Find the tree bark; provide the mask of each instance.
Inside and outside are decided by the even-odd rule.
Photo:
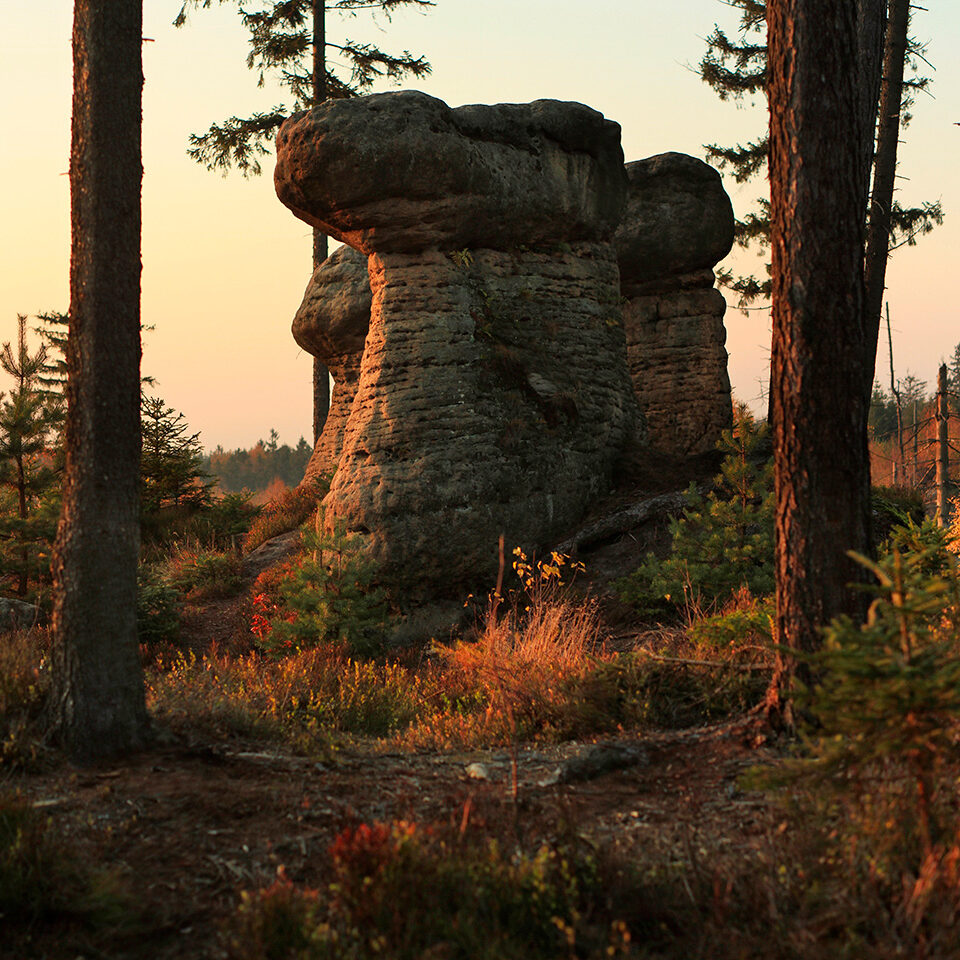
[[[869,551],[869,465],[867,443],[868,402],[862,388],[866,338],[863,305],[863,215],[867,190],[860,151],[862,115],[857,66],[858,26],[855,6],[830,0],[771,0],[768,6],[769,44],[773,311],[772,384],[775,410],[774,433],[776,520],[777,628],[780,642],[803,654],[820,648],[820,628],[838,613],[861,614],[861,599],[846,586],[861,575],[846,550]],[[801,660],[796,673],[809,676],[809,667]]]
[[[313,0],[312,8],[314,41],[313,46],[313,64],[312,79],[314,104],[323,103],[327,98],[327,90],[325,58],[325,0]],[[330,398],[329,373],[325,365],[315,357],[313,363],[313,441],[315,446],[319,439],[328,415]],[[313,268],[314,270],[328,257],[328,243],[326,235],[314,227],[313,234]]]
[[[136,601],[139,542],[140,361],[142,5],[130,0],[75,0],[73,34],[74,80],[70,175],[71,219],[70,311],[63,509],[55,547],[51,720],[56,736],[76,759],[87,760],[118,755],[144,745],[149,729],[136,629]]]
[[[890,0],[884,50],[872,193],[870,200],[869,219],[865,260],[865,310],[868,340],[866,348],[869,361],[865,374],[868,392],[872,390],[889,251],[889,239],[898,150],[903,80],[909,22],[909,0]]]

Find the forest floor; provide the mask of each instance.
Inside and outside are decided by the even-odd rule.
[[[765,795],[743,792],[738,780],[746,769],[773,756],[760,721],[748,715],[712,726],[666,731],[620,731],[614,738],[453,752],[399,752],[374,739],[344,738],[324,761],[296,755],[263,740],[221,739],[180,734],[118,766],[77,768],[60,761],[34,772],[7,776],[0,787],[44,814],[57,841],[80,862],[110,870],[130,911],[121,924],[90,929],[68,918],[42,922],[13,946],[0,935],[0,956],[28,960],[92,960],[100,957],[163,960],[227,957],[226,930],[244,892],[269,886],[280,875],[308,888],[329,884],[327,850],[343,829],[373,822],[447,823],[515,840],[527,850],[571,830],[594,845],[695,868],[719,851],[758,850],[768,845],[778,822],[778,809]],[[183,622],[187,643],[199,655],[212,643],[221,648],[247,633],[247,596],[188,608]],[[629,766],[572,783],[555,782],[559,765],[606,742],[634,749],[635,760]],[[663,534],[653,525],[635,536],[614,538],[593,555],[591,565],[598,589],[637,560],[638,542],[648,544]],[[604,607],[610,633],[627,647],[633,625],[610,597]]]

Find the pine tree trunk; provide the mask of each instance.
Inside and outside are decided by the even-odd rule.
[[[313,0],[312,8],[314,41],[313,48],[313,71],[312,75],[314,104],[323,103],[327,98],[326,68],[325,61],[325,0]],[[330,394],[328,370],[318,358],[313,359],[313,441],[315,445],[319,439],[326,421],[329,409]],[[314,227],[313,234],[313,268],[314,270],[328,257],[328,244],[326,235]]]
[[[909,21],[910,0],[890,0],[890,12],[887,24],[884,51],[876,150],[865,261],[865,313],[867,325],[869,364],[864,372],[868,391],[872,389],[885,285],[885,278],[889,249],[889,234],[897,163],[903,79]]]
[[[148,725],[136,630],[136,586],[139,540],[138,491],[140,444],[140,316],[141,62],[142,6],[130,0],[75,0],[73,37],[74,83],[71,155],[71,291],[63,511],[55,547],[51,722],[60,740],[75,758],[85,760],[117,755],[142,746],[147,737]]]
[[[846,586],[861,576],[846,550],[869,550],[869,465],[867,445],[868,402],[862,387],[866,340],[863,307],[863,212],[867,192],[859,143],[862,115],[857,69],[858,27],[855,5],[826,0],[773,0],[768,4],[773,306],[772,390],[777,413],[774,424],[776,525],[777,626],[779,641],[804,654],[820,647],[819,628],[839,613],[860,614],[862,601]],[[802,661],[796,669],[801,676],[810,670]]]

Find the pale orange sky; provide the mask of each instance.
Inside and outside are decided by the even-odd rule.
[[[310,358],[295,346],[288,328],[310,274],[310,231],[275,200],[269,157],[264,176],[247,180],[232,172],[226,179],[196,166],[185,154],[187,136],[231,115],[245,116],[283,100],[275,89],[256,90],[254,75],[245,68],[246,43],[233,6],[197,13],[182,31],[171,28],[181,0],[145,0],[144,72],[143,321],[156,327],[145,338],[143,370],[157,378],[159,394],[184,413],[206,446],[249,446],[273,427],[291,444],[310,430]],[[717,0],[592,0],[441,0],[429,15],[399,14],[383,30],[364,18],[330,25],[328,34],[426,54],[435,72],[415,86],[454,105],[469,102],[522,102],[544,97],[585,102],[622,124],[625,156],[629,161],[673,149],[702,157],[702,144],[755,137],[765,122],[762,103],[750,110],[719,102],[693,71],[715,20],[731,26],[730,10]],[[68,307],[70,50],[71,4],[64,0],[6,0],[0,12],[0,202],[0,340],[14,337],[17,315]],[[932,99],[921,95],[900,154],[904,203],[942,199],[948,216],[944,225],[914,248],[897,252],[888,276],[897,368],[933,381],[937,365],[960,339],[954,272],[960,251],[960,192],[957,157],[960,141],[960,71],[955,51],[960,37],[960,5],[954,0],[933,0],[915,21],[914,34],[931,40],[928,55],[936,68]],[[768,313],[727,311],[731,379],[740,398],[757,399],[769,354]],[[727,182],[735,207],[743,210],[754,190]]]

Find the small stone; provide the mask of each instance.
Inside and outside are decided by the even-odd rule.
[[[473,762],[466,766],[465,771],[468,778],[476,780],[490,780],[488,768],[484,764],[477,762]]]

